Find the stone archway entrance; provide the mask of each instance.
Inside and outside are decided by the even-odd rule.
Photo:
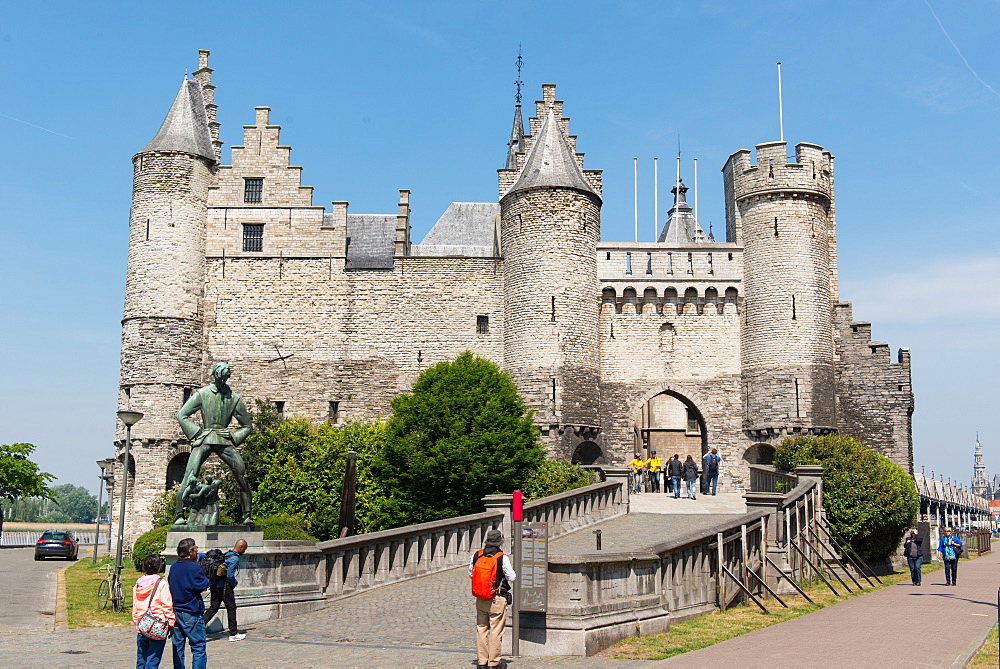
[[[186,452],[179,452],[169,462],[167,468],[165,485],[165,489],[169,490],[180,483],[183,478],[190,454]]]
[[[766,465],[772,465],[774,460],[775,452],[774,446],[766,443],[754,443],[744,452],[743,459],[747,464]]]
[[[571,462],[577,464],[585,465],[604,464],[604,455],[602,449],[595,443],[591,441],[585,441],[578,445],[574,451],[571,458]]]
[[[663,461],[675,454],[679,455],[682,460],[689,454],[701,467],[701,457],[709,451],[706,424],[700,411],[689,399],[669,389],[652,397],[642,406],[635,429],[636,451],[647,454],[654,449]]]

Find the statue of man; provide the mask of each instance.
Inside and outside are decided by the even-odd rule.
[[[185,502],[197,477],[204,460],[215,452],[232,471],[240,490],[240,499],[244,524],[253,524],[251,516],[251,492],[246,476],[245,464],[237,448],[252,431],[251,418],[241,398],[226,383],[230,376],[229,363],[219,362],[212,367],[212,383],[194,392],[176,416],[184,435],[191,441],[191,450],[184,476],[180,484],[176,500],[176,516],[175,525],[185,525],[184,510]],[[189,418],[200,409],[202,425],[196,423]],[[228,426],[235,417],[239,425],[237,429],[230,431]]]

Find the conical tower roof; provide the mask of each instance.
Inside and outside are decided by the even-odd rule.
[[[160,151],[181,152],[201,156],[214,162],[216,157],[209,128],[208,119],[202,92],[202,87],[199,82],[185,78],[157,134],[139,153]]]
[[[523,152],[525,144],[524,139],[523,124],[521,110],[521,104],[516,104],[515,113],[512,127],[511,136],[508,142],[508,150],[505,169],[516,169],[517,154]]]
[[[535,140],[517,180],[508,193],[539,187],[563,187],[597,195],[587,181],[566,138],[560,128],[554,114],[550,112],[546,118]]]

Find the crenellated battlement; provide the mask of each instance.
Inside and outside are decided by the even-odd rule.
[[[772,142],[756,145],[756,163],[751,163],[751,151],[743,149],[730,156],[723,170],[725,180],[732,183],[732,198],[737,203],[746,198],[757,196],[803,198],[817,197],[829,203],[833,197],[833,156],[820,146],[808,143],[799,143],[795,148],[795,162],[788,162],[785,142]],[[727,188],[727,196],[731,195]]]

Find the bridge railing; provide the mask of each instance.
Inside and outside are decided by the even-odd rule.
[[[750,465],[750,491],[766,493],[786,493],[794,489],[798,481],[797,476],[793,473],[781,470],[769,465]]]
[[[449,569],[467,564],[473,551],[483,546],[486,533],[493,528],[502,529],[506,540],[510,540],[510,495],[491,495],[486,497],[487,512],[316,543],[316,547],[323,553],[326,564],[326,598],[333,599],[351,595],[361,591]],[[524,521],[549,523],[550,537],[555,538],[571,531],[628,512],[623,479],[616,479],[584,487],[524,504]]]
[[[34,546],[43,533],[42,531],[34,530],[16,530],[10,531],[4,530],[0,536],[0,547],[27,547]],[[80,545],[93,545],[95,541],[95,532],[86,532],[73,530]],[[100,539],[102,543],[106,542],[108,538],[107,532],[102,531],[100,535]]]

